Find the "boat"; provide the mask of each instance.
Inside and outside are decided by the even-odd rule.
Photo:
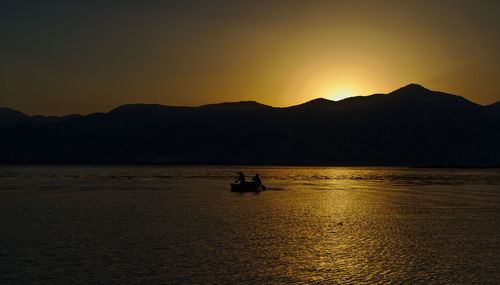
[[[240,184],[235,183],[231,183],[231,192],[259,192],[265,189],[263,185],[258,185],[257,183],[253,182],[246,182],[242,183],[238,183]]]

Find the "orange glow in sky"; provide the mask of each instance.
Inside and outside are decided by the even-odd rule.
[[[31,114],[58,114],[104,112],[122,104],[135,103],[150,103],[193,106],[228,101],[254,100],[273,106],[290,106],[320,97],[337,100],[350,96],[390,92],[409,83],[418,83],[427,88],[463,96],[474,102],[486,105],[500,100],[500,82],[498,78],[500,66],[500,6],[497,1],[304,1],[293,0],[247,1],[166,1],[162,2],[124,1],[111,2],[75,1],[47,4],[40,1],[29,4],[13,1],[3,5],[0,14],[4,27],[0,32],[3,42],[0,48],[0,107],[9,107]]]

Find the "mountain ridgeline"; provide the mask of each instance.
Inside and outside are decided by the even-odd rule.
[[[387,94],[379,94],[363,97],[355,97],[337,101],[318,99],[299,105],[285,108],[276,108],[254,102],[245,102],[214,104],[197,107],[177,107],[141,104],[121,106],[107,113],[97,113],[84,116],[73,115],[61,117],[28,116],[13,110],[0,108],[0,163],[89,163],[228,164],[350,165],[470,165],[479,166],[500,165],[500,102],[487,106],[478,105],[458,96],[428,90],[414,83]]]

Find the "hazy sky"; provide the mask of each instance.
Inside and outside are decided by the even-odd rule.
[[[419,83],[430,89],[443,91],[463,96],[476,103],[490,104],[500,100],[500,1],[421,0],[417,1],[314,1],[310,0],[192,1],[69,1],[43,1],[1,0],[0,8],[0,106],[12,108],[31,114],[60,114],[101,112],[126,103],[152,103],[193,106],[224,101],[254,100],[274,106],[289,106],[320,97],[335,99],[347,96],[389,92],[408,83]]]

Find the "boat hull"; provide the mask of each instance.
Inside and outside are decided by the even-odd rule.
[[[261,191],[259,186],[258,186],[253,182],[246,182],[242,184],[239,184],[231,183],[231,191],[234,192],[259,192]]]

